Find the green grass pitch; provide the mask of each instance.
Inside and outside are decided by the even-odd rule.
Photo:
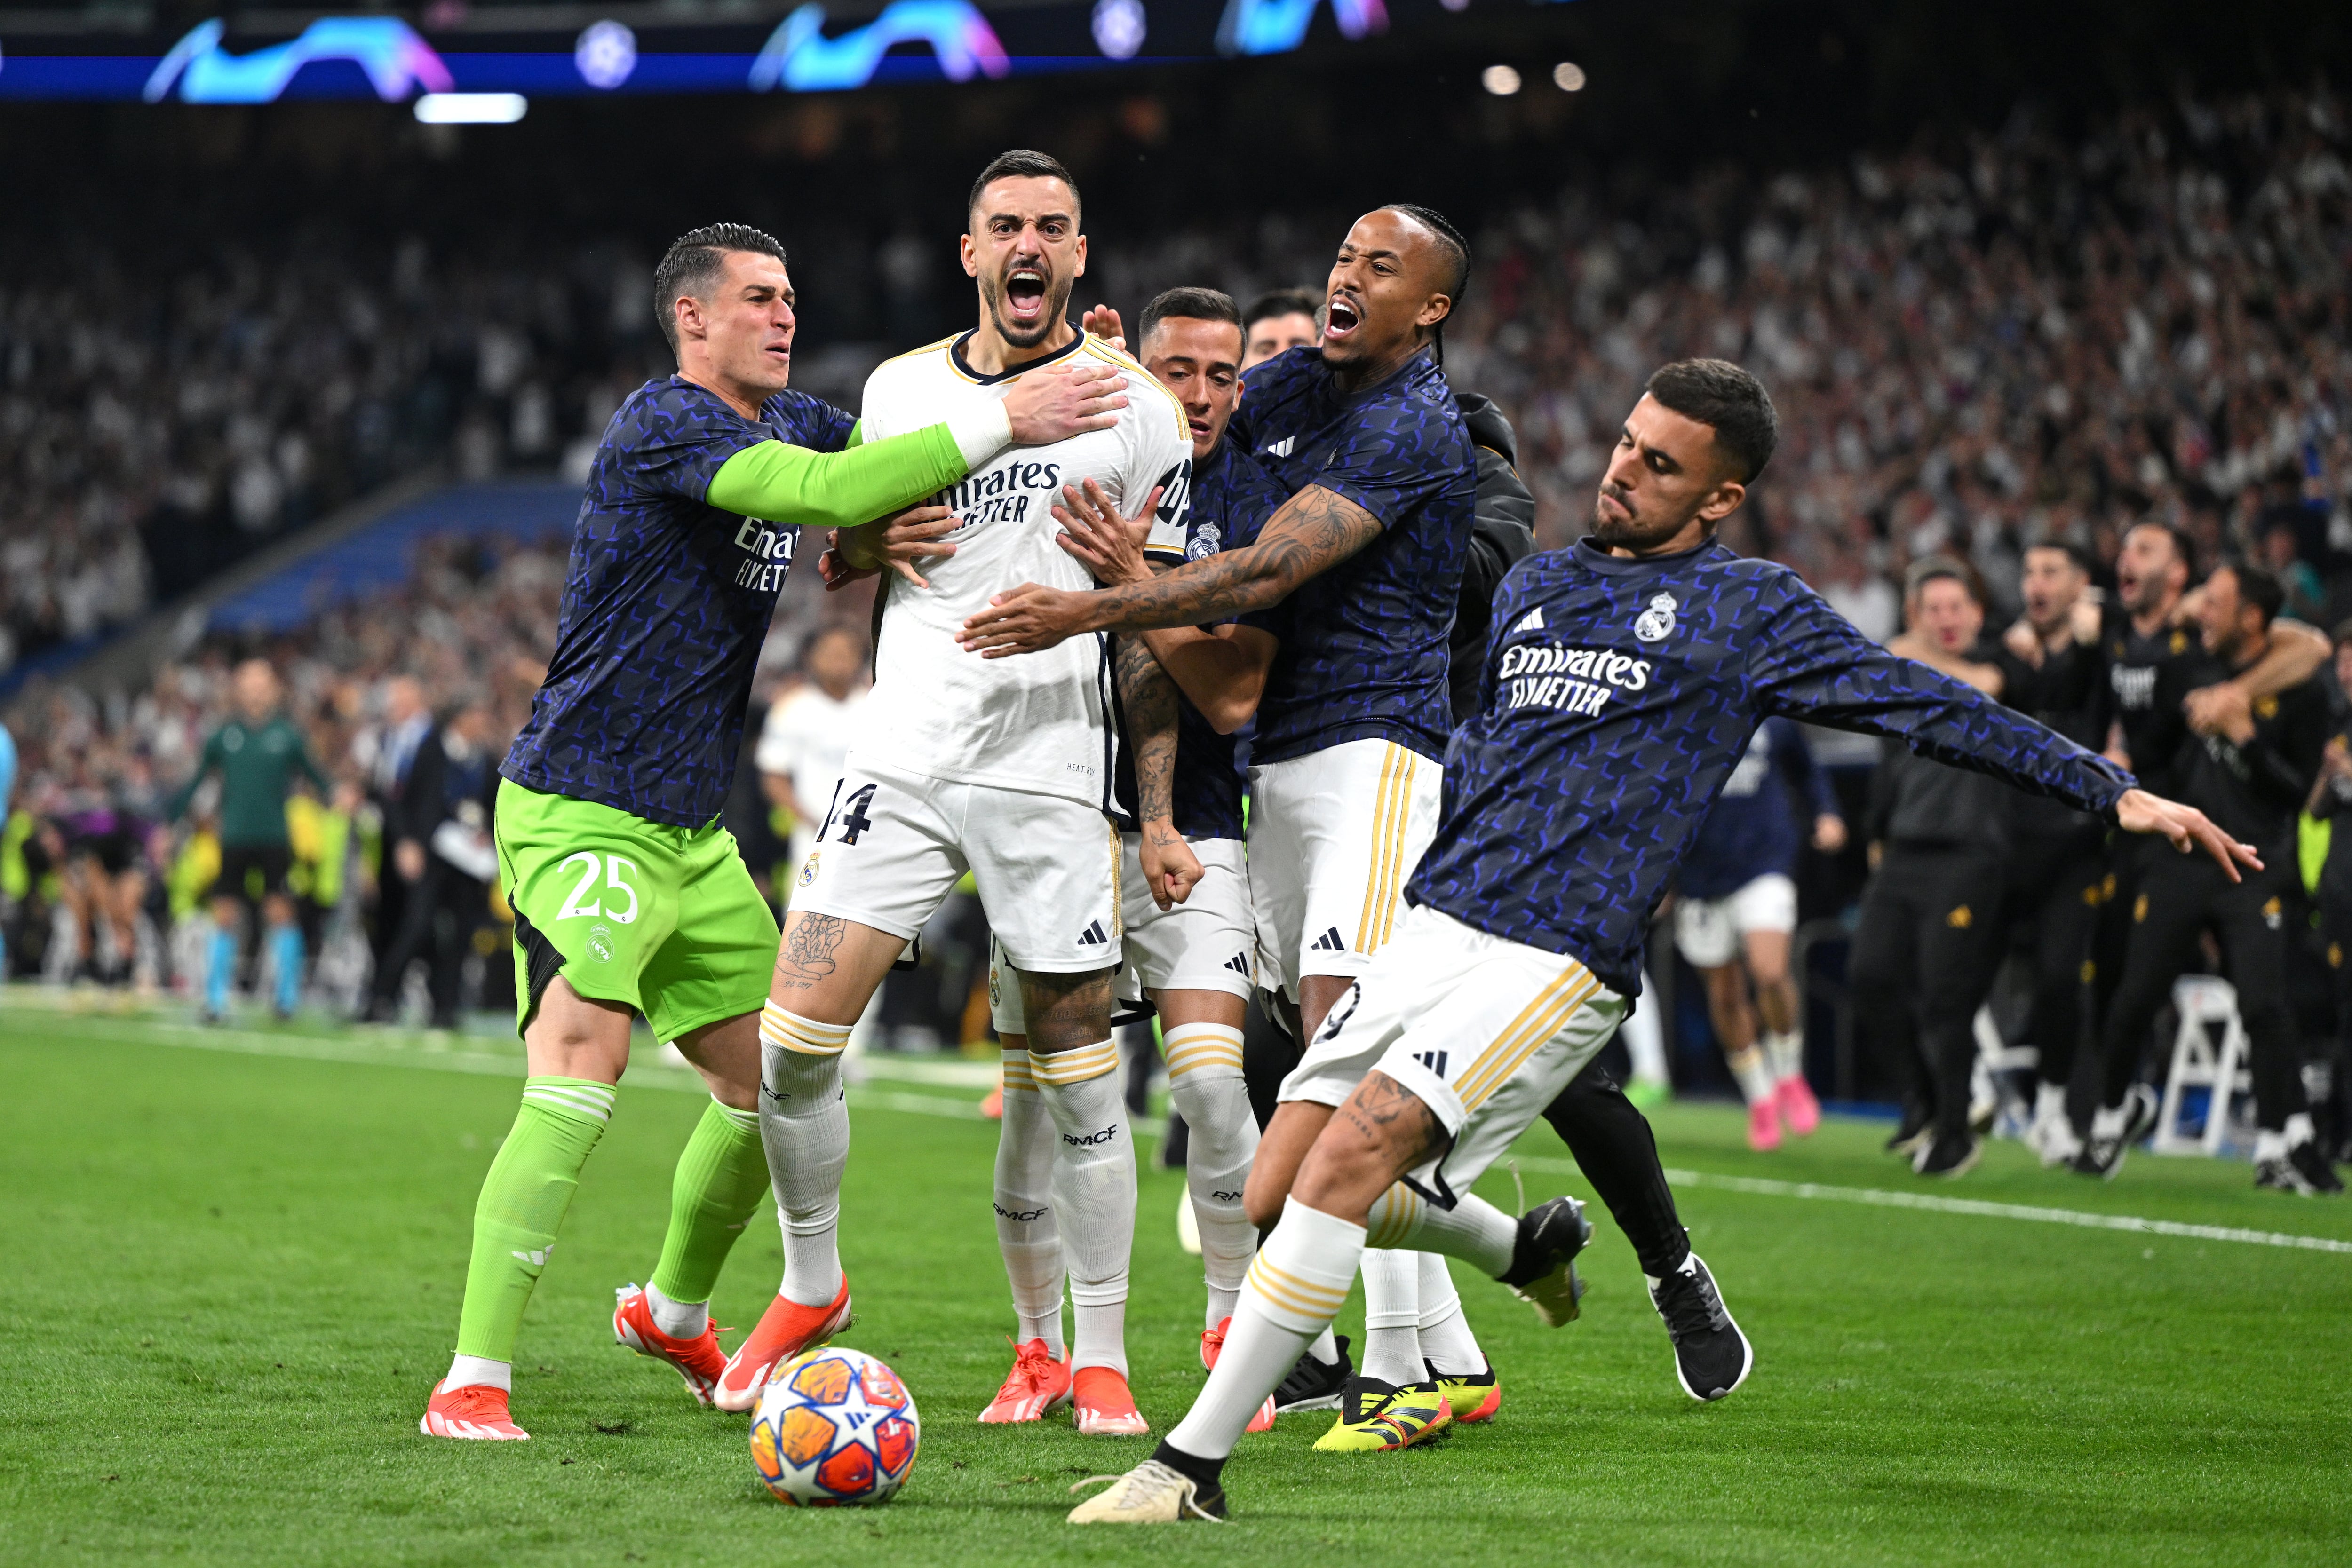
[[[856,1093],[843,1249],[860,1312],[845,1342],[887,1357],[921,1404],[924,1447],[906,1491],[878,1511],[792,1511],[767,1499],[750,1469],[742,1419],[694,1408],[670,1372],[618,1350],[608,1329],[614,1286],[646,1276],[658,1245],[671,1165],[699,1104],[649,1060],[624,1091],[526,1323],[514,1401],[531,1443],[465,1445],[419,1437],[416,1417],[450,1351],[476,1187],[515,1106],[520,1058],[504,1041],[374,1043],[312,1024],[204,1036],[169,1018],[75,1014],[0,999],[0,1232],[14,1321],[0,1400],[0,1563],[865,1564],[1517,1563],[2343,1563],[2352,1498],[2345,1389],[2352,1373],[2352,1255],[1687,1186],[1683,1213],[1758,1350],[1748,1386],[1711,1407],[1682,1396],[1628,1248],[1600,1211],[1584,1320],[1551,1333],[1504,1292],[1457,1270],[1471,1316],[1503,1375],[1500,1419],[1403,1456],[1330,1457],[1308,1449],[1327,1416],[1297,1416],[1244,1442],[1227,1473],[1234,1521],[1129,1534],[1065,1528],[1069,1482],[1142,1458],[1150,1440],[1081,1440],[1066,1424],[982,1430],[971,1419],[1004,1371],[1010,1314],[988,1215],[993,1124],[950,1114],[962,1092],[888,1085]],[[2111,1186],[2040,1172],[2011,1144],[1943,1195],[2352,1240],[2352,1206],[2256,1194],[2244,1166],[2137,1156]],[[1140,1407],[1164,1432],[1199,1385],[1200,1275],[1172,1238],[1177,1176],[1145,1174],[1128,1339]],[[1855,1187],[1920,1189],[1877,1148],[1883,1127],[1840,1121],[1777,1157],[1749,1155],[1732,1109],[1689,1106],[1654,1118],[1670,1168]],[[775,1233],[756,1223],[721,1283],[719,1321],[748,1326],[775,1285]],[[1547,1128],[1521,1145],[1529,1197],[1584,1188]],[[1482,1189],[1510,1203],[1507,1174]]]

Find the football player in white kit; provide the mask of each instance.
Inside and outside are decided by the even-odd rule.
[[[1133,361],[1066,321],[1066,298],[1087,259],[1077,190],[1065,169],[1043,154],[1015,151],[994,159],[973,186],[961,254],[981,298],[978,327],[878,366],[865,388],[863,423],[869,440],[1000,400],[1021,373],[1088,356],[1124,374],[1129,395],[1108,428],[1003,455],[938,497],[955,519],[923,571],[886,579],[873,688],[814,846],[796,877],[762,1028],[761,1126],[786,1238],[784,1288],[721,1378],[720,1404],[751,1395],[774,1364],[846,1323],[851,1301],[835,1247],[839,1185],[848,1144],[838,1060],[856,1021],[893,962],[967,871],[1024,992],[1031,1035],[1030,1071],[1066,1147],[1063,1243],[1079,1310],[1073,1389],[1082,1432],[1146,1432],[1127,1384],[1122,1324],[1135,1194],[1134,1155],[1109,1025],[1111,978],[1121,960],[1120,846],[1112,787],[1118,755],[1111,638],[1076,638],[1045,659],[984,663],[961,652],[954,634],[1004,583],[1033,579],[1087,588],[1087,571],[1055,544],[1052,503],[1061,486],[1090,480],[1136,510],[1157,490],[1156,544],[1181,550],[1192,443],[1182,409]],[[1164,789],[1145,805],[1141,869],[1157,896],[1181,901],[1202,873],[1168,821]],[[1169,713],[1150,770],[1168,772],[1175,746],[1170,704],[1129,691],[1130,704]],[[1120,676],[1158,674],[1148,659],[1129,661]]]
[[[1213,654],[1239,628],[1148,632],[1122,648],[1164,665],[1183,695],[1172,787],[1173,821],[1208,873],[1187,902],[1160,903],[1144,884],[1139,833],[1124,835],[1128,963],[1118,995],[1149,998],[1160,1017],[1172,1105],[1192,1129],[1186,1161],[1188,1202],[1201,1237],[1207,1301],[1200,1348],[1203,1367],[1213,1367],[1257,1239],[1241,1200],[1258,1135],[1243,1072],[1243,1025],[1255,982],[1256,938],[1243,841],[1243,787],[1233,735],[1255,710],[1264,668],[1224,668]],[[1029,1069],[1021,991],[992,963],[991,1009],[1003,1051],[1003,1114],[994,1199],[999,1237],[1020,1322],[1013,1366],[982,1422],[1035,1421],[1068,1396],[1070,1378],[1061,1340],[1062,1260],[1052,1181],[1058,1146]],[[1190,425],[1194,466],[1183,560],[1248,545],[1288,495],[1252,457],[1222,439],[1239,399],[1240,310],[1216,290],[1177,287],[1156,298],[1144,311],[1138,346],[1145,368],[1182,402]],[[1066,491],[1065,507],[1094,516],[1104,528],[1127,528],[1097,487]],[[1116,342],[1117,314],[1104,308],[1087,322]],[[1152,556],[1147,532],[1133,570],[1149,573]],[[1275,1413],[1270,1398],[1251,1428],[1271,1427]],[[1150,794],[1157,780],[1138,777],[1139,793]]]

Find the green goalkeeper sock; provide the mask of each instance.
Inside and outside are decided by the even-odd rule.
[[[516,1121],[487,1175],[478,1203],[457,1347],[459,1356],[509,1363],[530,1296],[550,1256],[582,1170],[608,1122],[615,1098],[614,1085],[569,1077],[527,1077]]]
[[[670,1221],[651,1284],[658,1299],[683,1304],[709,1302],[725,1260],[752,1214],[771,1197],[772,1187],[756,1112],[734,1110],[713,1101],[708,1105],[675,1170]]]

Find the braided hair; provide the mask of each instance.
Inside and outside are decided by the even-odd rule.
[[[1432,328],[1433,355],[1441,368],[1444,362],[1443,326],[1459,308],[1470,277],[1471,253],[1469,243],[1454,225],[1433,208],[1410,203],[1387,203],[1381,210],[1394,211],[1410,217],[1430,232],[1451,264],[1444,291],[1450,302],[1447,315]]]

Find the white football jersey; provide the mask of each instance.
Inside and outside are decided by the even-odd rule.
[[[1080,591],[1096,586],[1087,571],[1055,541],[1061,528],[1050,513],[1063,488],[1092,478],[1124,513],[1161,486],[1147,550],[1156,559],[1182,561],[1191,486],[1192,441],[1183,408],[1137,362],[1087,333],[1062,352],[995,378],[974,373],[961,356],[968,332],[884,362],[866,385],[862,417],[866,439],[899,434],[936,423],[981,399],[1002,399],[1017,375],[1081,357],[1107,362],[1125,373],[1127,403],[1114,426],[1046,446],[1013,447],[933,500],[956,511],[955,556],[919,564],[928,590],[886,574],[873,686],[850,748],[849,765],[870,759],[925,776],[1067,798],[1111,809],[1118,746],[1109,638],[1100,633],[1076,637],[1043,653],[990,660],[964,650],[955,640],[969,617],[987,608],[992,596],[1028,582]]]

